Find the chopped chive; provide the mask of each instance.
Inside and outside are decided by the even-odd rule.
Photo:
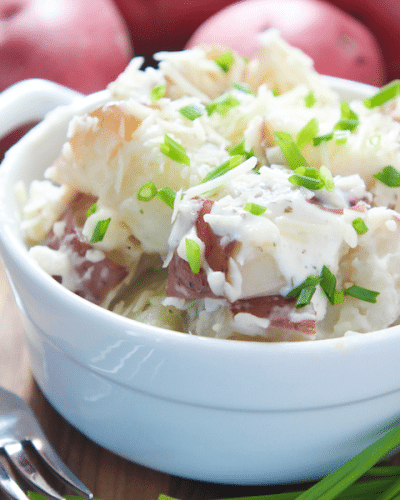
[[[333,134],[333,137],[335,140],[336,145],[343,145],[347,143],[348,133],[350,131],[346,130],[335,130]]]
[[[359,118],[357,114],[352,110],[347,102],[343,101],[342,101],[340,106],[341,108],[341,120],[352,120],[359,121]]]
[[[324,265],[321,271],[320,279],[321,277],[320,285],[325,294],[332,305],[342,304],[344,300],[344,293],[342,289],[339,293],[336,289],[336,278],[332,272],[330,271],[328,267]]]
[[[319,170],[319,176],[324,183],[324,185],[325,189],[329,192],[333,191],[334,187],[335,187],[333,177],[331,172],[328,168],[323,165],[322,165]]]
[[[316,290],[316,286],[307,286],[309,287],[304,287],[301,291],[296,301],[295,306],[296,308],[300,308],[310,304],[312,298]]]
[[[354,131],[357,127],[359,124],[359,120],[350,118],[348,119],[342,119],[337,122],[334,127],[334,130],[340,130],[344,131],[346,130],[350,131]]]
[[[201,266],[201,253],[199,244],[195,241],[189,238],[185,238],[186,250],[187,260],[192,271],[195,274],[199,273]]]
[[[302,149],[310,143],[318,135],[319,127],[318,122],[316,118],[312,118],[299,132],[296,139],[296,144],[299,149]]]
[[[299,285],[290,291],[286,296],[287,298],[291,298],[298,297],[303,289],[306,288],[315,286],[319,284],[321,280],[321,276],[309,276]]]
[[[379,106],[385,103],[394,98],[400,94],[400,80],[394,80],[381,88],[375,95],[369,98],[364,99],[363,102],[365,107],[371,109],[375,107]]]
[[[359,235],[362,235],[368,232],[368,228],[363,219],[361,218],[357,218],[352,221],[352,224],[354,228]]]
[[[90,243],[96,243],[102,241],[104,237],[111,220],[111,218],[106,219],[98,221],[93,232],[92,236],[90,240]]]
[[[304,166],[308,166],[308,162],[306,160],[303,156],[299,148],[296,144],[292,137],[289,133],[282,131],[274,131],[274,136],[277,143],[288,162],[291,168],[294,170],[299,167]]]
[[[171,159],[179,163],[182,163],[186,165],[190,165],[190,160],[183,146],[174,140],[166,134],[164,136],[164,143],[160,144],[160,149],[162,153]]]
[[[313,145],[316,146],[320,145],[323,142],[327,142],[333,139],[335,133],[331,132],[330,133],[315,137],[313,140]]]
[[[319,190],[323,188],[324,184],[322,180],[298,174],[294,173],[296,174],[294,174],[288,178],[289,182],[297,186],[303,187],[310,190]]]
[[[242,155],[235,155],[230,158],[209,172],[203,179],[203,183],[218,177],[222,175],[236,167],[244,161]]]
[[[313,167],[300,167],[294,170],[294,174],[287,179],[293,184],[299,186],[304,187],[311,190],[321,190],[324,186],[324,182],[320,175],[319,170]]]
[[[263,214],[267,209],[267,207],[262,206],[258,204],[250,202],[247,202],[244,206],[244,210],[247,211],[253,215],[257,215],[258,216]]]
[[[310,108],[314,106],[315,105],[317,101],[315,96],[314,91],[311,90],[305,97],[304,99],[305,101],[305,106],[308,108]]]
[[[137,199],[140,201],[149,201],[153,199],[157,194],[157,189],[155,185],[152,181],[150,181],[142,186],[139,190],[137,194]]]
[[[232,86],[238,90],[244,93],[251,95],[256,95],[251,89],[249,85],[245,83],[237,82],[233,83],[232,82]]]
[[[327,142],[333,139],[335,139],[337,145],[344,145],[347,141],[347,136],[346,132],[352,132],[356,129],[359,124],[359,118],[357,114],[351,109],[348,103],[343,101],[341,104],[341,117],[339,121],[335,124],[332,131],[326,134],[319,136],[313,137],[313,145],[316,146],[320,145],[323,142]]]
[[[225,51],[221,56],[214,58],[214,60],[219,67],[226,73],[228,72],[235,61],[234,55],[233,55],[232,51]]]
[[[392,166],[388,166],[384,167],[382,171],[375,174],[373,176],[377,179],[385,184],[386,186],[391,187],[400,187],[400,172]]]
[[[165,187],[158,190],[157,193],[158,198],[166,204],[171,208],[173,209],[176,195],[176,192],[168,187]]]
[[[153,103],[157,101],[165,95],[166,89],[166,84],[163,84],[153,87],[150,93],[150,98]]]
[[[376,134],[372,136],[369,141],[372,146],[377,147],[380,145],[381,140],[381,136],[380,134]]]
[[[250,152],[246,151],[245,146],[245,140],[243,140],[243,141],[237,144],[230,147],[228,151],[228,152],[231,156],[240,155],[244,156],[247,160],[248,159],[254,156],[254,152],[252,148]]]
[[[376,303],[376,299],[379,294],[379,292],[374,291],[361,287],[357,285],[352,285],[352,286],[344,290],[345,294],[364,301],[372,303]]]
[[[220,113],[219,114],[223,115],[227,114],[229,110],[240,105],[241,103],[239,100],[230,94],[224,94],[216,99],[206,106],[207,113],[210,117],[214,112]]]
[[[96,212],[97,208],[97,204],[95,203],[87,210],[86,215],[87,218],[91,215]]]
[[[179,112],[186,118],[192,121],[193,121],[203,115],[204,111],[201,107],[194,104],[190,104],[188,105],[183,107],[179,109]]]

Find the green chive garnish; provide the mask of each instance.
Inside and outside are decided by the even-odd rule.
[[[293,175],[288,178],[289,182],[297,186],[300,186],[310,190],[319,190],[323,188],[324,184],[322,180],[307,176],[298,174],[299,173],[294,173]]]
[[[311,90],[305,97],[305,106],[309,108],[313,107],[316,103],[317,101],[314,92]]]
[[[334,130],[346,130],[353,131],[359,124],[359,118],[357,114],[352,110],[347,102],[341,102],[341,119],[337,123],[334,128]]]
[[[379,294],[379,292],[374,291],[361,287],[357,285],[352,285],[352,286],[344,290],[345,294],[364,301],[372,303],[376,303],[376,299]]]
[[[292,169],[294,170],[299,167],[303,167],[308,166],[308,162],[306,160],[303,156],[299,148],[296,144],[292,137],[289,133],[282,131],[274,131],[274,136],[277,143],[289,164]]]
[[[400,187],[400,172],[392,166],[385,166],[382,171],[375,174],[374,173],[374,177],[385,184],[386,186],[391,187]]]
[[[97,204],[95,203],[87,210],[86,217],[88,217],[94,213],[96,212],[97,208]]]
[[[189,238],[185,238],[186,250],[187,260],[191,269],[191,271],[195,274],[199,273],[201,266],[201,253],[199,244],[195,241]]]
[[[341,102],[341,119],[337,122],[333,128],[332,132],[319,136],[313,138],[313,145],[316,146],[320,145],[323,142],[327,142],[335,138],[337,145],[345,144],[347,141],[347,136],[346,131],[352,132],[356,129],[359,124],[359,118],[357,114],[351,109],[347,102]]]
[[[299,296],[304,288],[313,287],[314,287],[319,284],[321,280],[321,276],[309,276],[299,285],[290,291],[285,297],[290,298],[299,297]]]
[[[235,155],[230,158],[209,172],[203,179],[203,183],[218,177],[222,175],[236,167],[243,162],[243,157],[240,155]]]
[[[235,82],[237,83],[232,83],[232,86],[238,90],[244,93],[251,95],[256,95],[251,89],[249,85],[245,83],[241,83]]]
[[[171,159],[179,163],[182,163],[186,165],[190,165],[190,160],[183,146],[175,141],[169,136],[166,133],[164,136],[164,143],[160,144],[160,149],[162,153]]]
[[[335,133],[331,132],[330,133],[315,137],[313,140],[313,145],[316,146],[320,145],[323,142],[327,142],[333,139]]]
[[[247,202],[244,206],[244,210],[247,211],[253,215],[257,215],[258,216],[263,214],[267,209],[267,207],[262,206],[258,204],[250,202]]]
[[[364,106],[370,109],[384,104],[390,100],[394,98],[400,94],[400,80],[394,80],[381,88],[378,93],[371,97],[363,100]]]
[[[364,234],[368,231],[368,227],[367,226],[362,218],[357,218],[352,221],[352,224],[354,228],[359,235],[363,235]]]
[[[313,167],[299,167],[295,169],[293,176],[292,174],[288,179],[290,182],[295,185],[304,187],[311,190],[319,190],[325,187],[325,183],[320,174],[319,170]]]
[[[316,286],[307,286],[309,287],[304,287],[301,291],[296,301],[295,306],[296,308],[300,308],[310,304],[312,297],[314,294],[316,290]]]
[[[137,199],[140,201],[147,201],[145,202],[152,200],[157,194],[157,189],[155,185],[152,181],[150,181],[142,186],[139,190],[137,194]]]
[[[299,132],[297,135],[296,142],[297,147],[301,150],[311,142],[312,142],[315,137],[317,137],[319,129],[319,125],[316,118],[312,118]]]
[[[190,104],[179,109],[179,112],[186,118],[192,121],[193,121],[203,115],[204,111],[201,107],[194,104]]]
[[[165,95],[166,89],[166,84],[161,84],[163,85],[159,85],[153,88],[150,93],[150,98],[153,103],[157,101]]]
[[[324,265],[321,271],[320,279],[321,277],[320,285],[325,294],[332,305],[341,304],[344,300],[344,293],[342,289],[339,293],[336,289],[336,278],[326,265]]]
[[[226,51],[220,56],[215,58],[214,60],[221,69],[226,73],[230,70],[231,66],[234,64],[235,60],[233,53],[230,51]]]
[[[230,147],[228,151],[228,152],[231,156],[240,155],[244,156],[247,160],[248,159],[254,156],[254,153],[253,148],[250,152],[245,150],[245,140],[243,140],[243,141],[237,144]]]
[[[324,182],[324,186],[327,191],[329,192],[333,191],[334,187],[335,187],[334,182],[331,171],[326,167],[322,165],[319,170],[319,175],[320,179]]]
[[[214,112],[220,113],[219,114],[223,115],[227,114],[229,110],[240,105],[241,103],[239,100],[230,94],[224,94],[216,99],[206,106],[207,113],[210,117]]]
[[[171,208],[173,209],[174,207],[174,203],[176,195],[175,191],[167,187],[165,187],[158,190],[157,193],[158,198],[166,204]]]
[[[90,243],[96,243],[102,241],[104,237],[111,220],[111,218],[106,219],[98,221],[96,225],[91,238]]]

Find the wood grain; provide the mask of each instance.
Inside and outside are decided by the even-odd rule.
[[[159,495],[163,493],[179,500],[207,500],[262,495],[296,490],[296,486],[274,486],[242,487],[199,482],[173,476],[149,469],[124,459],[102,448],[91,441],[70,425],[49,404],[34,381],[30,370],[29,357],[22,325],[19,318],[19,314],[3,269],[0,263],[0,384],[24,398],[31,406],[53,446],[72,471],[89,487],[97,498],[113,500],[157,500]],[[397,454],[390,462],[394,464],[400,464]],[[65,494],[72,494],[75,492],[61,488]],[[0,491],[0,500],[6,499]]]

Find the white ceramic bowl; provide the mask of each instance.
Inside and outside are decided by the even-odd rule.
[[[202,338],[155,328],[121,317],[90,303],[68,291],[47,275],[29,258],[19,231],[19,219],[13,192],[16,181],[41,178],[43,171],[57,155],[64,141],[68,119],[76,113],[85,111],[107,99],[107,90],[84,98],[64,88],[42,81],[22,82],[0,96],[1,135],[15,126],[42,115],[57,104],[73,103],[53,111],[8,152],[0,170],[0,249],[24,323],[30,347],[33,372],[42,390],[57,410],[73,425],[97,443],[135,462],[172,474],[208,481],[241,484],[281,483],[315,478],[329,472],[370,444],[391,427],[400,414],[400,326],[365,335],[313,342],[265,344]],[[330,82],[346,99],[370,95],[374,88],[331,78]]]

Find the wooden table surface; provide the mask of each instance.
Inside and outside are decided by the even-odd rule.
[[[31,374],[29,356],[22,328],[15,303],[3,269],[0,262],[0,385],[20,395],[31,405],[51,443],[68,466],[91,490],[97,498],[113,500],[157,500],[161,493],[180,500],[207,500],[262,495],[298,489],[294,486],[274,486],[240,487],[232,485],[221,485],[183,479],[149,469],[121,458],[93,443],[70,425],[57,413],[47,401],[36,384]],[[400,464],[399,456],[395,456],[390,462]],[[66,494],[75,494],[70,490],[61,489]],[[5,499],[0,491],[0,500]]]

